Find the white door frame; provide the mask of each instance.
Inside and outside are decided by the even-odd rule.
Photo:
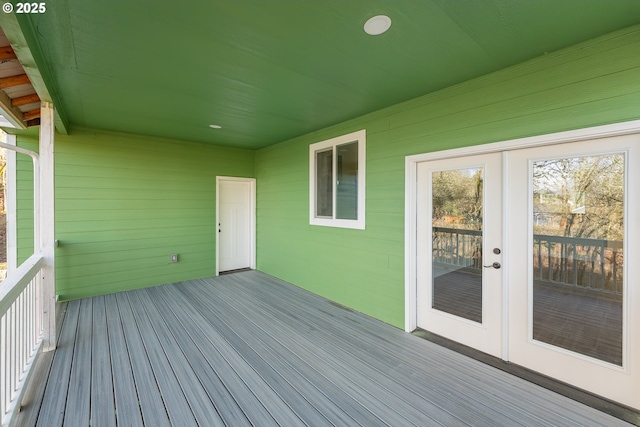
[[[482,214],[482,264],[490,264],[496,261],[505,263],[503,259],[505,238],[502,215],[488,215],[489,209],[503,204],[503,192],[491,186],[501,185],[503,178],[503,157],[500,151],[479,155],[450,158],[417,163],[419,183],[417,189],[421,192],[417,198],[416,223],[417,256],[423,261],[416,264],[416,307],[419,302],[424,309],[416,312],[416,319],[421,325],[432,324],[431,332],[449,337],[461,343],[498,357],[502,357],[503,326],[501,298],[505,281],[504,269],[491,268],[482,272],[478,277],[482,284],[481,311],[482,315],[480,322],[467,319],[433,307],[434,290],[430,282],[434,280],[432,262],[424,260],[432,251],[432,197],[424,191],[432,187],[433,173],[445,170],[466,170],[480,167],[483,171]],[[502,252],[499,257],[491,248],[500,248]]]
[[[640,120],[625,122],[523,138],[435,152],[414,155],[405,157],[405,331],[410,332],[415,330],[417,326],[417,222],[417,164],[426,161],[497,152],[570,142],[576,142],[585,140],[640,133]],[[503,318],[506,326],[503,333],[503,360],[509,360],[508,355],[508,297],[507,280],[503,280]],[[503,223],[503,265],[503,279],[508,278],[508,260],[509,250],[507,246],[508,224],[506,214]],[[503,179],[503,194],[506,194],[507,179]],[[509,204],[506,200],[503,210]],[[504,174],[508,173],[505,166]]]
[[[219,275],[219,230],[218,226],[220,219],[220,196],[219,198],[220,193],[219,189],[221,181],[225,181],[246,182],[250,183],[250,239],[251,243],[250,252],[250,268],[255,269],[256,267],[256,179],[254,178],[222,176],[216,176],[216,207],[215,230],[216,252],[216,259],[215,276]]]

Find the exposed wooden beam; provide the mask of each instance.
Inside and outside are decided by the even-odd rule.
[[[11,13],[0,13],[0,26],[14,49],[20,63],[28,75],[35,90],[43,101],[56,103],[55,112],[55,126],[58,131],[63,134],[68,134],[69,122],[65,111],[60,102],[60,94],[56,92],[54,81],[50,71],[45,67],[40,68],[38,64],[44,64],[43,54],[34,39],[32,32],[28,31],[23,32],[24,27],[20,24],[19,19],[23,21],[23,25],[28,19],[28,17]],[[68,17],[67,21],[61,25],[68,24]]]
[[[30,84],[29,78],[28,78],[27,74],[23,74],[19,75],[0,78],[0,89],[3,89],[24,84]]]
[[[23,119],[26,121],[33,119],[38,118],[41,116],[41,109],[39,108],[34,110],[28,111],[23,113]]]
[[[37,93],[27,95],[11,99],[11,106],[16,107],[33,103],[38,102],[39,104],[40,100],[40,99]]]
[[[40,118],[36,118],[37,119],[28,120],[26,123],[28,128],[29,127],[38,126],[42,123],[41,122]]]
[[[0,114],[15,127],[19,129],[26,129],[27,127],[23,117],[23,114],[18,108],[11,105],[11,101],[4,91],[0,91]]]
[[[0,60],[12,59],[16,59],[17,55],[16,54],[11,46],[2,46],[4,47],[0,47]]]

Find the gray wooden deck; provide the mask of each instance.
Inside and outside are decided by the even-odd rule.
[[[29,388],[17,425],[30,426],[248,426],[427,426],[431,425],[528,426],[612,426],[628,424],[545,389],[326,300],[260,272],[252,271],[69,302],[56,352],[46,354],[37,370],[46,383]]]

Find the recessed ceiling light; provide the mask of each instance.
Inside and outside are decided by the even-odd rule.
[[[391,24],[391,20],[388,16],[384,15],[379,15],[373,17],[366,21],[364,25],[364,29],[367,34],[372,35],[379,35],[385,32],[390,28]]]
[[[221,129],[222,127],[223,126],[212,124],[208,126],[211,128],[214,129]]]

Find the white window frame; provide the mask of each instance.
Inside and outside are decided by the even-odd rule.
[[[365,207],[366,153],[366,129],[358,131],[319,142],[310,144],[309,149],[309,157],[310,185],[309,189],[310,205],[309,213],[311,225],[357,229],[365,230]],[[337,168],[337,157],[335,153],[337,146],[358,141],[357,205],[357,219],[353,220],[347,219],[336,219],[336,208],[337,186],[336,172]],[[334,151],[332,168],[333,174],[333,213],[332,218],[320,217],[316,217],[316,153],[330,148]]]

